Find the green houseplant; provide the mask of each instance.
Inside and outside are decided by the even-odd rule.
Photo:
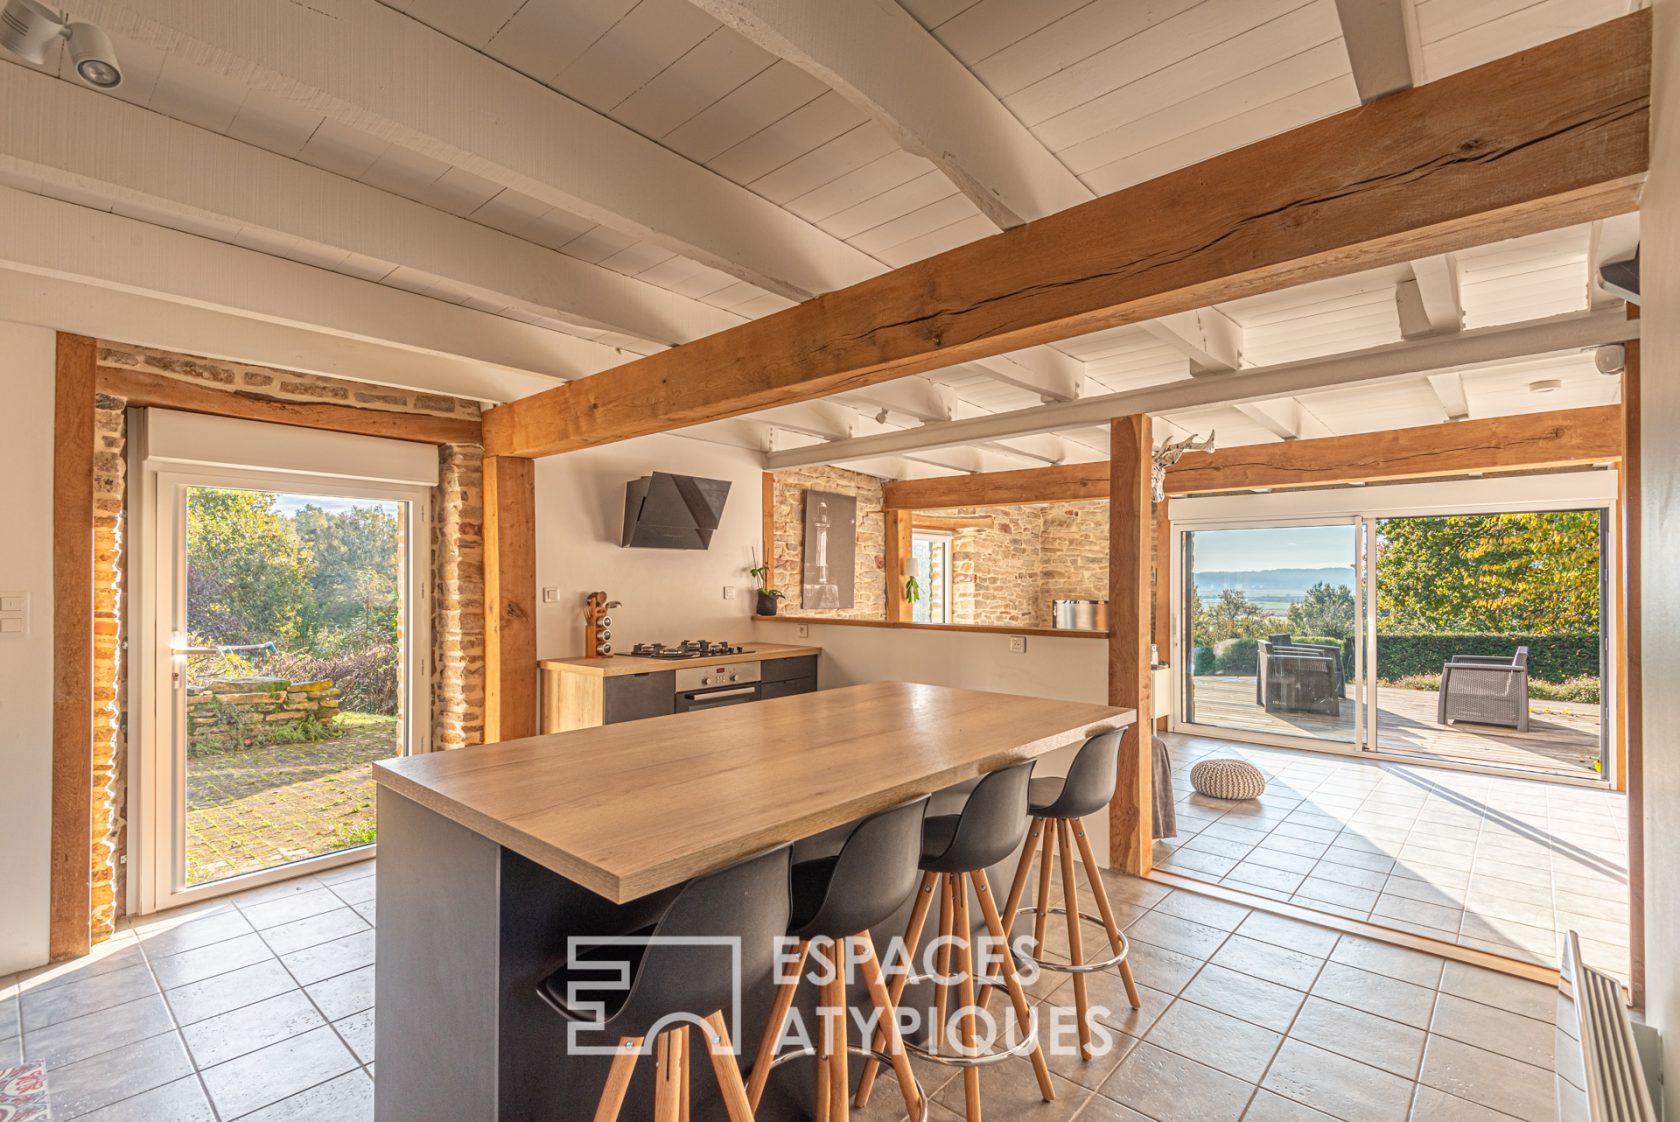
[[[909,575],[906,580],[904,587],[904,600],[912,606],[921,600],[921,591],[918,578],[914,575]]]
[[[770,568],[767,564],[753,566],[748,571],[759,583],[756,593],[756,614],[770,616],[777,615],[778,601],[786,595],[780,591],[766,587],[770,576]]]

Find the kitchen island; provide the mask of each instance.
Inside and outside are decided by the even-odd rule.
[[[510,1120],[588,1118],[607,1068],[604,1057],[566,1055],[558,1018],[537,999],[537,984],[564,960],[567,937],[618,934],[646,927],[683,882],[772,847],[810,838],[911,798],[944,790],[1016,761],[1031,759],[1133,720],[1130,710],[889,681],[384,762],[375,765],[380,815],[376,1118],[381,1122],[427,1118]],[[750,1049],[769,997],[769,977],[743,979],[744,1047]],[[634,1091],[625,1116],[638,1116]]]

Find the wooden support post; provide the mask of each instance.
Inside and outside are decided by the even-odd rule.
[[[94,563],[93,538],[96,340],[62,333],[57,336],[55,398],[53,488],[53,621],[55,684],[53,700],[49,954],[55,961],[87,954],[91,946],[93,693],[93,597]]]
[[[1110,856],[1112,865],[1134,875],[1147,875],[1152,865],[1152,804],[1150,618],[1151,594],[1147,554],[1153,518],[1151,499],[1152,436],[1149,416],[1136,415],[1111,421],[1110,484],[1110,616],[1108,701],[1112,705],[1136,709],[1138,716],[1122,744],[1118,789],[1110,810]]]
[[[776,589],[774,514],[775,491],[774,474],[770,472],[763,472],[761,484],[762,552],[762,563],[767,570],[762,586],[767,591]]]
[[[888,622],[903,622],[911,620],[913,607],[905,595],[906,570],[912,555],[912,513],[907,510],[885,510],[884,514],[885,526],[886,610]],[[927,589],[921,591],[926,596]]]
[[[1153,642],[1157,651],[1157,659],[1164,662],[1170,661],[1171,626],[1171,533],[1168,515],[1168,502],[1164,500],[1155,505],[1154,546],[1154,617]],[[1156,722],[1156,728],[1161,731],[1166,730],[1168,717],[1162,716]]]
[[[485,741],[492,742],[532,736],[537,733],[537,695],[535,605],[535,576],[534,461],[513,457],[487,457],[484,462],[484,517],[486,650],[485,665]]]
[[[1619,695],[1622,712],[1622,768],[1628,799],[1630,989],[1634,1008],[1644,1007],[1645,951],[1643,772],[1642,606],[1641,570],[1642,520],[1641,363],[1640,342],[1627,343],[1622,388],[1624,443],[1620,475],[1621,539],[1621,614],[1619,618],[1622,654]],[[1638,318],[1639,307],[1629,305],[1629,318]]]

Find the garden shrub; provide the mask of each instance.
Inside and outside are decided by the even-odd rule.
[[[386,715],[397,715],[400,665],[397,649],[389,642],[366,645],[359,648],[325,656],[315,656],[299,652],[279,655],[264,666],[267,671],[295,681],[331,680],[341,692],[341,708],[349,711]]]
[[[1581,704],[1599,704],[1601,699],[1600,681],[1596,678],[1582,677],[1562,683],[1550,683],[1530,678],[1529,693],[1530,701],[1550,701]],[[1381,686],[1435,692],[1439,690],[1440,674],[1413,674],[1395,679],[1381,679]]]
[[[1215,674],[1231,676],[1248,676],[1257,674],[1257,639],[1228,639],[1217,643],[1214,649],[1215,661]]]
[[[1192,674],[1196,676],[1207,676],[1216,673],[1216,657],[1214,652],[1211,648],[1204,645],[1197,645],[1193,648],[1192,663]]]
[[[1379,634],[1377,666],[1382,679],[1388,680],[1420,675],[1439,676],[1443,664],[1458,654],[1510,657],[1518,646],[1528,646],[1530,680],[1558,684],[1581,678],[1595,679],[1601,674],[1598,633],[1541,635],[1478,633],[1436,634]]]

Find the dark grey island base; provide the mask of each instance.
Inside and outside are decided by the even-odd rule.
[[[564,1022],[537,997],[537,984],[563,962],[568,936],[627,933],[653,923],[675,889],[619,906],[389,789],[381,788],[376,991],[376,1122],[590,1122],[606,1076],[609,1058],[567,1055]],[[813,1062],[793,1059],[775,1071],[756,1117],[766,1122],[808,1119],[815,1092]],[[744,1068],[757,1046],[768,1014],[772,978],[743,978],[742,1037],[736,1041]],[[642,1059],[620,1117],[627,1120],[651,1118],[654,1057]],[[693,1118],[698,1121],[725,1118],[709,1066],[693,1067]],[[845,832],[842,828],[797,844],[797,859],[835,851]],[[906,929],[911,901],[872,933],[882,951]],[[897,1111],[903,1108],[896,1083],[886,1069],[874,1091]],[[991,870],[995,890],[1005,892],[1014,860]],[[814,987],[803,986],[799,1003],[808,1024],[813,1024]],[[867,999],[860,983],[848,991],[861,1010]],[[954,790],[938,799],[954,810],[962,795]],[[908,1007],[918,994],[914,986],[905,994]],[[863,1064],[851,1064],[854,1085]]]

